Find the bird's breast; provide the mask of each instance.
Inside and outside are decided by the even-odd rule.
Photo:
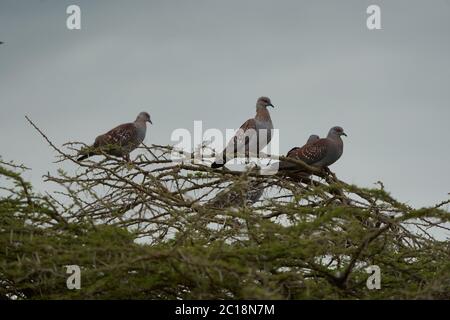
[[[141,144],[144,140],[146,135],[146,126],[137,126],[137,139]]]
[[[258,134],[267,134],[267,142],[270,142],[272,135],[273,125],[271,121],[256,121],[256,129],[258,132]]]

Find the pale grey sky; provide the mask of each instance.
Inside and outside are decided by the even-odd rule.
[[[378,179],[400,200],[416,206],[429,205],[446,198],[450,188],[450,126],[450,4],[449,0],[421,1],[404,0],[288,1],[262,0],[122,1],[0,0],[0,7],[0,51],[0,146],[2,159],[22,162],[33,169],[27,175],[40,192],[52,188],[40,178],[46,171],[55,172],[54,154],[23,118],[28,114],[58,146],[68,141],[92,142],[95,136],[123,122],[134,120],[139,111],[149,111],[155,124],[148,131],[146,143],[169,144],[172,130],[179,128],[192,129],[194,120],[204,120],[204,128],[236,128],[255,113],[255,100],[262,95],[268,95],[278,108],[270,110],[275,127],[280,129],[281,153],[302,144],[312,132],[324,136],[332,125],[341,125],[349,135],[345,141],[344,156],[331,168],[342,180],[371,188]],[[82,12],[82,31],[66,30],[66,7],[71,4],[79,4]],[[381,8],[382,30],[370,31],[366,28],[366,7],[377,3]]]

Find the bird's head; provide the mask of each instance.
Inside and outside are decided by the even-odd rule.
[[[266,107],[271,106],[273,109],[274,105],[270,102],[272,101],[267,97],[259,97],[256,104],[257,109],[260,108],[268,108]]]
[[[149,113],[145,112],[142,112],[137,116],[136,121],[148,122],[152,124],[152,123]]]
[[[317,135],[314,134],[310,135],[310,136],[307,141],[307,144],[314,142],[320,139],[321,138]]]
[[[338,137],[343,136],[347,136],[347,134],[345,133],[343,128],[339,126],[334,126],[336,127],[332,127],[329,132],[329,136],[331,135],[340,136]]]

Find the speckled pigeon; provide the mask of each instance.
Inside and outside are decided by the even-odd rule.
[[[318,141],[321,138],[317,135],[314,134],[310,135],[307,141],[303,147],[295,147],[290,150],[286,155],[286,157],[289,157],[295,154],[295,151],[298,150],[311,143]],[[275,163],[272,167],[276,170],[291,169],[296,167],[295,163],[284,161],[280,161],[279,163]]]
[[[119,157],[123,157],[129,162],[129,154],[135,149],[144,141],[146,133],[146,122],[152,123],[149,114],[146,112],[140,112],[135,121],[131,123],[126,123],[118,126],[104,134],[97,137],[94,143],[91,147],[82,149],[78,155],[82,155],[76,160],[81,161],[87,158],[95,155],[99,155],[103,153]]]
[[[265,188],[264,183],[260,181],[249,181],[244,184],[240,184],[237,188],[234,183],[228,187],[217,194],[214,198],[209,201],[208,205],[219,208],[235,207],[245,205],[252,205],[259,200],[263,193]]]
[[[256,107],[256,115],[253,119],[248,119],[240,128],[235,135],[229,142],[227,146],[215,162],[210,166],[213,168],[223,167],[227,161],[227,154],[234,153],[252,152],[257,153],[269,143],[272,137],[273,124],[269,113],[267,109],[268,106],[274,107],[271,101],[268,97],[261,97],[257,100]],[[262,135],[266,132],[266,136]],[[266,130],[264,132],[260,130]]]
[[[287,157],[304,161],[307,164],[322,168],[330,165],[336,162],[341,156],[343,152],[343,142],[340,136],[347,136],[343,129],[343,128],[336,126],[330,129],[326,138],[319,139],[310,143],[305,144],[302,148],[293,148],[288,152]]]

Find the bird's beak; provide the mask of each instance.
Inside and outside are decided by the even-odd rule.
[[[151,120],[149,118],[148,122],[151,124],[153,124]]]
[[[347,137],[347,134],[344,132],[341,134]]]
[[[270,107],[274,108],[276,107],[272,104],[268,104],[268,106],[272,106]]]

